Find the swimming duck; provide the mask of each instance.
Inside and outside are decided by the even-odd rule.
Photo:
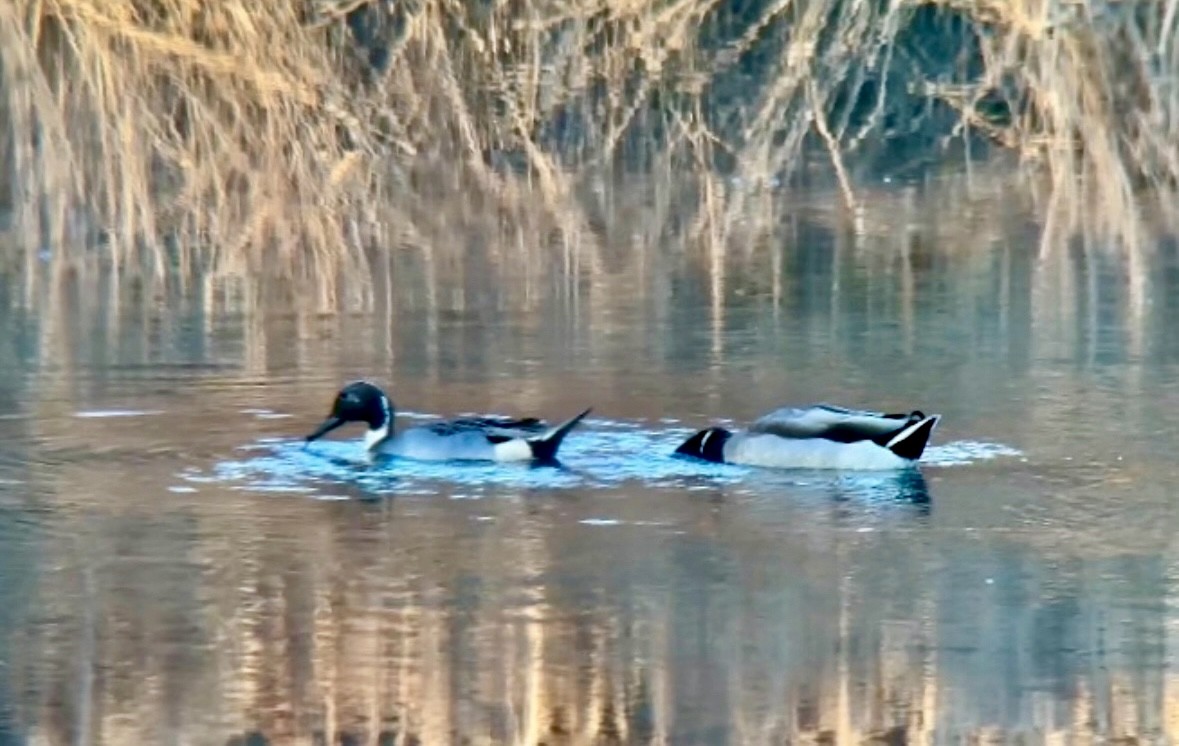
[[[908,414],[893,414],[851,409],[825,404],[801,408],[782,408],[762,416],[745,431],[735,433],[720,427],[711,427],[697,432],[678,447],[675,453],[714,462],[783,468],[866,470],[892,470],[914,465],[921,456],[940,416],[914,411]]]
[[[551,429],[536,418],[515,419],[503,417],[467,417],[412,427],[393,434],[394,406],[388,396],[377,386],[364,380],[347,384],[338,392],[329,415],[317,429],[305,438],[308,443],[349,422],[362,422],[368,426],[364,441],[366,453],[388,455],[420,460],[553,461],[563,438],[592,410],[588,409]]]

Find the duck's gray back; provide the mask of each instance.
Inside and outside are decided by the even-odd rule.
[[[841,442],[877,438],[902,428],[905,422],[902,416],[859,410],[855,410],[824,404],[803,408],[785,407],[766,414],[750,425],[749,432],[771,434],[786,438],[832,438]]]

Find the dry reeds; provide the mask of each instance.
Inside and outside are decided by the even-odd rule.
[[[1179,0],[1059,3],[1042,0],[772,0],[735,6],[713,0],[560,3],[549,0],[473,3],[450,0],[244,3],[181,0],[15,0],[0,7],[0,132],[6,167],[0,195],[28,266],[100,255],[122,271],[312,271],[321,278],[365,267],[373,251],[405,245],[428,249],[434,261],[459,262],[471,251],[485,252],[491,264],[537,261],[547,244],[582,248],[539,259],[577,267],[610,216],[609,193],[620,174],[642,176],[657,194],[647,233],[709,248],[714,259],[733,239],[751,240],[772,230],[775,184],[812,175],[802,167],[811,148],[836,176],[846,203],[854,209],[858,186],[872,176],[985,157],[996,149],[1016,153],[1043,199],[1049,237],[1087,227],[1133,241],[1142,216],[1169,210],[1179,181],[1179,8]],[[328,286],[320,303],[330,306],[338,291]]]

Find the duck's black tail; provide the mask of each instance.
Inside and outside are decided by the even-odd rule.
[[[532,452],[534,460],[545,462],[555,461],[557,452],[565,436],[586,416],[591,412],[592,408],[587,408],[586,410],[564,422],[550,429],[542,435],[527,440]]]
[[[903,429],[887,442],[886,447],[899,457],[906,460],[915,461],[920,458],[936,425],[940,419],[940,415],[926,416]]]

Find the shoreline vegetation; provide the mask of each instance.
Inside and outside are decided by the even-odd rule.
[[[417,249],[441,264],[461,262],[474,245],[494,260],[513,254],[573,271],[581,265],[584,249],[641,206],[642,233],[654,243],[682,247],[715,264],[732,248],[770,241],[794,194],[825,188],[853,226],[863,219],[865,196],[886,182],[919,183],[933,174],[1003,163],[1002,191],[1018,185],[1042,230],[1042,251],[1079,236],[1124,251],[1133,265],[1159,225],[1171,225],[1179,177],[1179,0],[1056,3],[1048,0],[786,0],[575,3],[344,0],[204,3],[191,0],[14,0],[0,7],[0,135],[5,173],[0,182],[0,214],[7,217],[0,266],[27,275],[82,262],[107,264],[115,273],[156,277],[253,272],[330,277],[319,304],[337,303],[343,277],[370,273],[384,250]],[[641,199],[622,184],[642,180]]]

